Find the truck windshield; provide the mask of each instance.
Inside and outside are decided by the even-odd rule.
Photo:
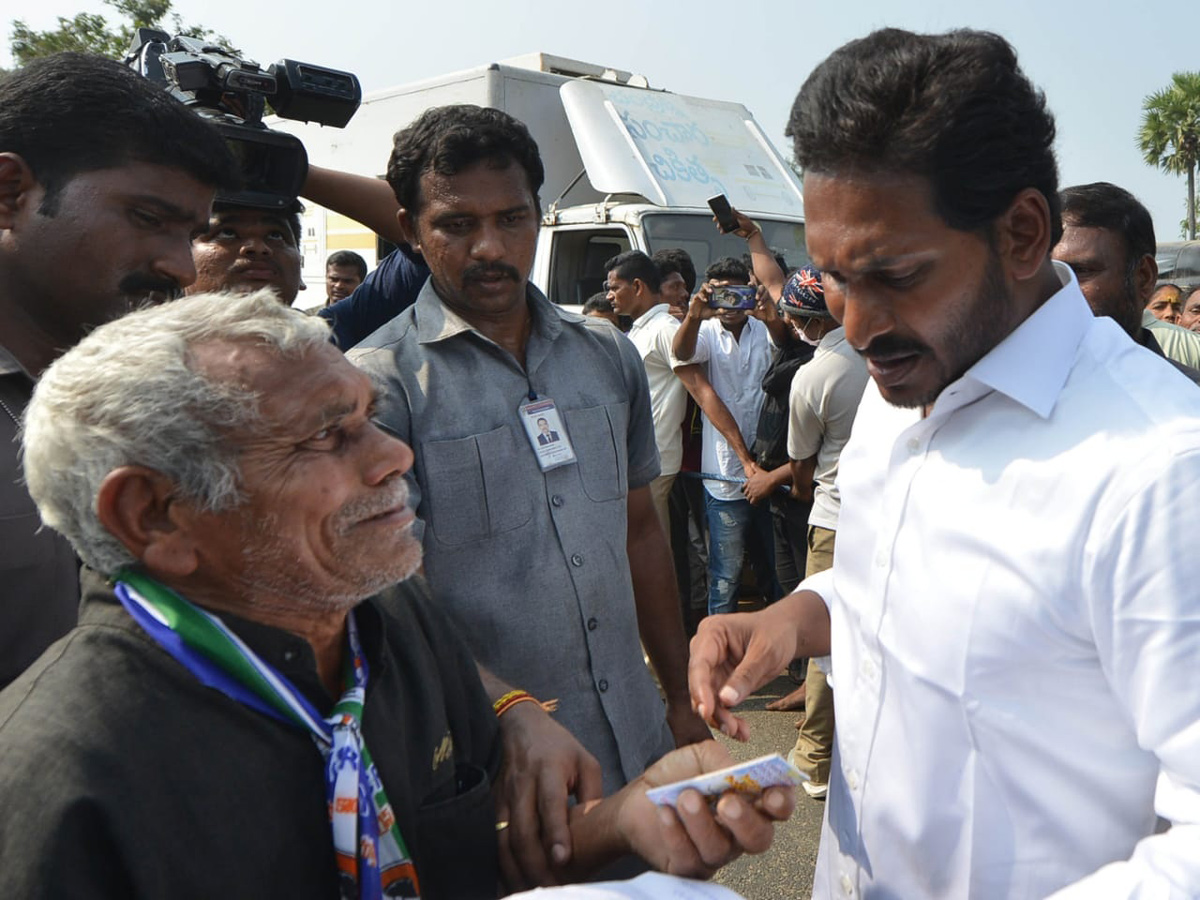
[[[719,258],[729,256],[740,258],[747,252],[746,241],[739,237],[720,234],[709,213],[651,213],[643,217],[642,224],[650,253],[669,248],[681,248],[690,255],[698,273],[702,274],[709,264]],[[785,259],[788,270],[810,262],[805,247],[804,227],[802,223],[756,218],[768,245]]]

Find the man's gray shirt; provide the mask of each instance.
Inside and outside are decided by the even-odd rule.
[[[501,678],[541,699],[558,698],[557,718],[602,764],[606,794],[620,786],[673,746],[662,702],[642,658],[626,544],[628,489],[647,485],[659,472],[646,375],[634,346],[608,323],[561,311],[530,285],[531,332],[526,349],[526,367],[443,305],[429,280],[414,304],[347,354],[351,360],[374,378],[383,390],[378,417],[414,449],[415,505],[424,525],[425,573],[433,594],[458,625],[477,659]],[[542,472],[517,410],[532,399],[553,399],[579,462]]]

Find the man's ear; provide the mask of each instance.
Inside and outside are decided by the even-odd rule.
[[[415,220],[405,208],[402,207],[397,210],[396,215],[400,230],[405,240],[415,251],[420,252],[421,249],[416,231]]]
[[[1018,193],[1009,206],[996,222],[994,238],[997,244],[997,249],[1011,277],[1019,282],[1037,277],[1042,270],[1050,250],[1051,233],[1049,205],[1043,193],[1035,188],[1026,188]]]
[[[1152,254],[1144,254],[1138,262],[1134,270],[1134,282],[1136,294],[1140,301],[1142,308],[1145,308],[1153,294],[1158,275],[1157,261]]]
[[[121,467],[109,473],[102,483],[97,496],[97,513],[102,525],[138,560],[153,574],[184,577],[196,570],[198,560],[191,532],[193,514],[190,505],[177,500],[175,484],[164,475],[148,467],[130,465]]]
[[[9,152],[0,153],[0,230],[11,229],[22,208],[32,202],[40,203],[40,186],[31,169],[21,155]]]

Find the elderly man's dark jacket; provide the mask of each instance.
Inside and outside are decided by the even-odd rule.
[[[338,891],[321,756],[309,734],[282,724],[205,687],[146,635],[99,580],[88,584],[80,623],[0,696],[0,898],[33,898],[337,898]],[[370,669],[363,731],[418,869],[423,898],[495,896],[498,869],[490,781],[499,767],[500,745],[496,721],[465,647],[430,601],[422,581],[413,579],[358,606],[356,615]],[[311,647],[296,635],[223,615],[230,628],[328,715],[334,702],[319,682]]]

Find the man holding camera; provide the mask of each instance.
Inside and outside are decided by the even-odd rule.
[[[20,477],[16,441],[18,423],[38,376],[54,359],[91,329],[150,299],[165,300],[196,277],[189,244],[192,232],[207,223],[214,190],[235,180],[235,164],[218,132],[161,90],[118,63],[82,54],[60,54],[27,64],[0,82],[0,346],[0,686],[7,684],[75,623],[79,598],[78,562],[66,541],[44,528]]]
[[[742,493],[741,484],[758,470],[748,449],[753,444],[764,396],[762,380],[771,363],[771,332],[778,332],[777,344],[783,341],[783,327],[769,299],[760,300],[757,289],[750,285],[750,273],[742,261],[723,257],[707,267],[705,283],[690,302],[688,311],[673,341],[673,351],[680,362],[704,364],[713,389],[734,418],[741,438],[741,447],[724,437],[707,414],[704,421],[702,471],[711,477],[704,478],[709,534],[709,615],[735,611],[743,557],[748,543],[760,590],[768,602],[778,599],[778,584],[774,574],[772,522],[766,505],[751,504]]]

